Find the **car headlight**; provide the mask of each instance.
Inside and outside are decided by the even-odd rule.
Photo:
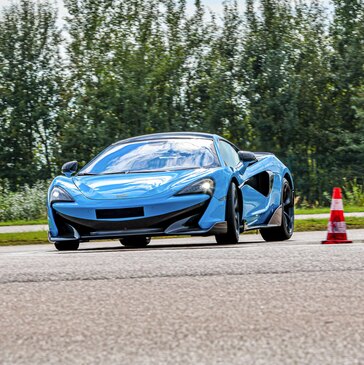
[[[74,199],[62,188],[58,186],[55,186],[52,190],[50,196],[50,203],[57,202],[74,202]]]
[[[210,178],[206,178],[195,182],[188,186],[183,189],[174,195],[200,194],[207,194],[211,196],[212,196],[214,191],[215,185],[214,181]]]

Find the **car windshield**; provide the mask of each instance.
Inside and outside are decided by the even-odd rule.
[[[164,171],[169,171],[185,169],[208,168],[216,167],[220,166],[214,146],[213,140],[196,138],[189,139],[178,139],[158,140],[144,141],[129,143],[112,145],[105,150],[89,163],[80,171],[79,175],[88,175],[111,174]]]

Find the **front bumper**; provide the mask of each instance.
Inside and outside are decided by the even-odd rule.
[[[60,210],[56,207],[50,207],[53,226],[57,229],[50,229],[49,238],[50,242],[70,241],[75,240],[84,241],[117,238],[121,238],[129,236],[152,236],[175,235],[209,235],[226,233],[227,229],[227,225],[223,217],[219,218],[215,211],[221,210],[216,208],[217,200],[214,198],[204,198],[199,200],[194,197],[194,205],[187,204],[183,204],[182,208],[164,213],[131,219],[94,219],[93,215],[89,217],[81,215],[77,216],[73,215],[71,209],[62,209],[63,205],[59,205]],[[76,208],[76,212],[80,208]]]
[[[111,231],[97,231],[93,232],[89,235],[85,235],[81,236],[75,230],[73,235],[64,236],[60,237],[52,237],[50,233],[48,233],[48,238],[51,243],[57,242],[72,241],[76,240],[86,242],[91,240],[110,239],[117,239],[126,237],[131,236],[149,236],[147,237],[156,236],[181,235],[202,236],[206,236],[218,234],[222,234],[227,232],[227,224],[226,221],[214,224],[214,226],[207,230],[197,229],[191,229],[187,227],[178,231],[174,232],[168,232],[157,229],[137,229],[133,230]]]

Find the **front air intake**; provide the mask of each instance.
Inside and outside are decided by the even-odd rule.
[[[96,210],[96,218],[99,219],[119,219],[128,218],[143,217],[144,215],[144,208],[142,207],[135,207],[135,208],[113,209],[100,209]]]

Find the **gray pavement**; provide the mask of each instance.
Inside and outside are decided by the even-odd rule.
[[[48,225],[18,225],[16,226],[0,226],[0,233],[14,233],[29,232],[48,231]]]
[[[275,243],[264,243],[258,235],[242,235],[238,245],[216,245],[212,237],[154,240],[149,248],[141,249],[125,249],[116,241],[81,244],[78,252],[58,252],[50,245],[0,247],[0,364],[244,364],[364,364],[364,230],[352,230],[349,234],[356,244],[322,245],[318,242],[325,237],[324,232],[297,233],[290,241]]]
[[[21,225],[19,226],[0,226],[0,233],[9,233],[26,232],[30,232],[45,231],[49,230],[47,225]],[[295,218],[296,220],[319,219],[327,219],[329,218],[329,214],[323,213],[325,214],[316,214],[296,215]],[[364,212],[357,212],[355,213],[345,213],[345,217],[364,217]]]
[[[321,214],[305,214],[295,215],[295,219],[298,220],[318,219],[328,219],[330,215],[329,213],[323,213]],[[364,212],[353,212],[349,213],[344,213],[344,216],[347,217],[364,217]]]

